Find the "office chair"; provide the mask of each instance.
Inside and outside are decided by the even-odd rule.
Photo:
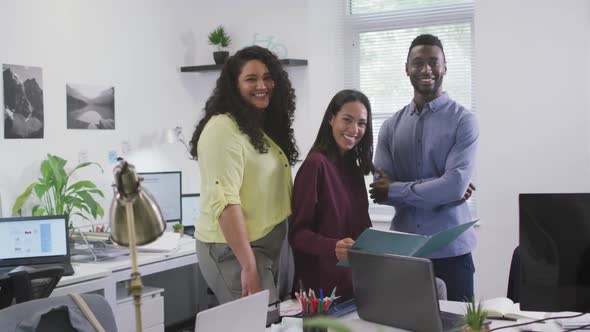
[[[6,308],[12,304],[14,299],[13,292],[13,290],[10,276],[6,274],[7,275],[4,275],[0,276],[0,309]]]
[[[15,303],[20,303],[36,299],[45,298],[49,296],[61,278],[64,271],[62,267],[56,266],[34,269],[23,269],[6,274],[0,278],[0,309],[3,309]]]
[[[93,326],[89,319],[71,296],[66,295],[55,297],[33,300],[11,306],[0,311],[0,325],[3,331],[13,331],[22,332],[26,331],[59,332],[91,332],[100,331]],[[89,308],[91,313],[106,332],[117,332],[116,321],[112,309],[107,301],[103,296],[96,294],[80,294],[81,297]]]
[[[520,268],[520,254],[519,245],[514,249],[513,253],[509,271],[508,287],[507,292],[507,297],[515,303],[520,302],[519,297],[520,299],[519,292],[519,286],[521,277]]]

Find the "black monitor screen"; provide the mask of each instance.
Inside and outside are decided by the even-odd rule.
[[[565,311],[590,312],[590,193],[576,193],[574,194],[521,194],[519,198],[520,230],[519,238],[521,261],[520,301],[522,310],[543,311]]]
[[[181,171],[171,171],[169,172],[160,172],[138,173],[139,176],[143,178],[141,186],[154,196],[162,212],[164,219],[168,222],[181,222],[182,218],[182,209],[181,200],[182,186]]]

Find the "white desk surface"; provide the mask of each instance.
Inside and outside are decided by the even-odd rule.
[[[51,296],[58,296],[67,294],[71,292],[85,293],[89,292],[102,291],[105,297],[114,309],[116,305],[116,291],[117,283],[123,281],[130,279],[131,269],[131,261],[130,256],[121,256],[113,259],[89,263],[72,263],[75,272],[73,276],[62,277]],[[195,239],[188,236],[183,236],[182,238],[174,237],[174,241],[178,244],[174,250],[163,252],[139,252],[137,256],[140,275],[148,275],[172,269],[197,263]],[[165,244],[164,248],[170,248],[169,244]]]
[[[160,272],[174,268],[191,264],[195,264],[198,262],[196,252],[195,239],[188,236],[184,236],[179,240],[177,249],[165,252],[138,252],[137,257],[139,268],[139,272],[143,275],[147,275]],[[129,279],[129,275],[131,268],[131,261],[129,256],[121,256],[112,259],[91,263],[79,264],[85,269],[91,267],[93,268],[98,267],[112,272],[116,282]]]
[[[144,275],[160,272],[168,269],[172,266],[177,267],[190,264],[197,262],[195,247],[195,239],[188,236],[183,236],[178,242],[177,249],[165,252],[138,252],[137,256],[140,273]],[[118,257],[111,259],[88,263],[72,263],[75,271],[73,276],[63,277],[59,282],[58,287],[106,276],[112,273],[115,274],[121,271],[129,271],[131,267],[130,255]],[[148,266],[158,263],[166,262],[167,261],[177,261],[170,264],[161,264],[162,266],[155,268]]]
[[[58,284],[58,287],[66,286],[91,280],[109,276],[111,273],[111,271],[102,267],[93,264],[81,263],[72,263],[72,267],[74,268],[74,274],[71,276],[65,276],[61,278]]]
[[[373,332],[378,331],[383,332],[406,331],[401,329],[383,325],[366,321],[359,318],[357,312],[353,312],[340,318],[348,326],[355,332]],[[460,314],[465,314],[465,302],[445,301],[439,301],[440,305],[440,310]],[[545,323],[547,324],[539,323],[533,325],[535,326],[525,326],[530,330],[548,332],[553,332],[562,331],[556,323],[552,322]],[[302,327],[288,326],[280,326],[274,325],[271,327],[266,329],[267,332],[281,331],[285,332],[294,331],[300,331]],[[492,320],[491,328],[495,328],[515,324],[518,322],[503,320]],[[521,331],[517,328],[510,328],[503,331]]]

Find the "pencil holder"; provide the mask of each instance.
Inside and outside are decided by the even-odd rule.
[[[321,314],[307,314],[303,315],[303,332],[328,332],[328,329],[323,327],[310,326],[306,326],[306,322],[307,322],[313,318],[320,317],[326,317],[325,315],[320,313]],[[313,322],[311,323],[315,325]]]

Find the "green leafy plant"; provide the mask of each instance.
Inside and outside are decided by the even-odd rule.
[[[348,326],[342,321],[333,318],[322,316],[319,316],[303,320],[303,328],[315,328],[324,329],[332,331],[341,332],[352,332],[352,329]]]
[[[184,226],[180,223],[176,223],[178,224],[174,224],[173,227],[174,232],[180,233],[183,232],[184,228]]]
[[[489,331],[489,324],[485,324],[488,315],[487,311],[482,307],[481,303],[476,303],[474,297],[471,302],[467,302],[466,307],[466,313],[464,317],[464,321],[467,327],[471,328],[466,330],[477,332],[484,331]]]
[[[208,35],[209,44],[217,46],[218,51],[220,51],[230,45],[232,41],[228,34],[226,32],[224,27],[220,25]]]
[[[95,200],[96,196],[104,197],[103,192],[97,188],[93,182],[84,180],[69,184],[71,177],[77,170],[93,165],[97,166],[102,174],[103,170],[99,164],[94,162],[86,162],[78,165],[72,170],[66,173],[65,166],[67,161],[55,155],[48,154],[46,159],[42,161],[40,169],[41,175],[36,182],[31,183],[25,190],[16,200],[12,208],[13,215],[22,215],[22,209],[25,204],[33,195],[41,202],[32,208],[32,216],[49,215],[66,215],[70,217],[76,215],[85,220],[90,221],[89,216],[95,219],[104,215],[104,211],[100,204]]]

